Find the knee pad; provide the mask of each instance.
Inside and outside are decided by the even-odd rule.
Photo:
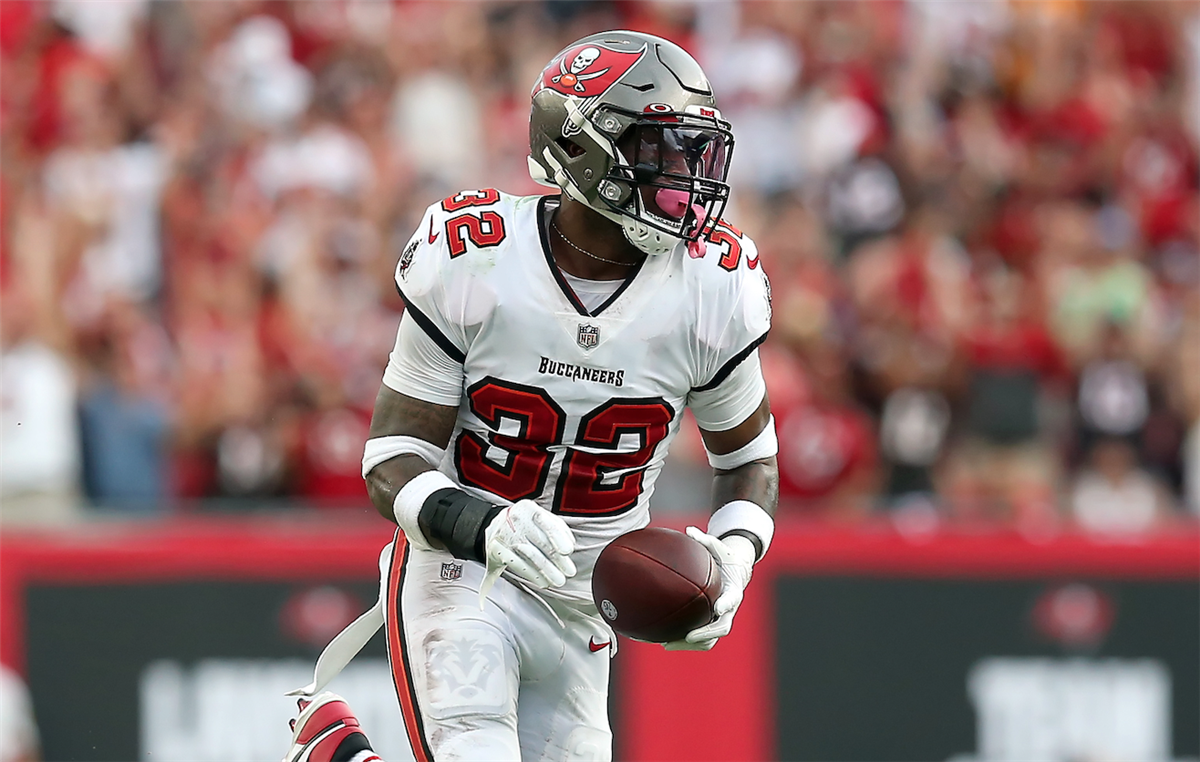
[[[577,688],[569,692],[566,703],[568,710],[565,716],[571,719],[571,728],[563,740],[561,762],[612,762],[613,737],[608,727],[608,708],[606,695],[600,691],[584,688]]]
[[[607,731],[588,727],[578,727],[571,731],[565,740],[563,762],[611,762],[613,739],[611,733]]]

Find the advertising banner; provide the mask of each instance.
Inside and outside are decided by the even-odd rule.
[[[787,577],[775,584],[778,757],[789,760],[957,760],[1060,760],[1093,759],[1162,760],[1197,757],[1200,710],[1200,588],[1193,582],[1078,581],[928,580],[839,577]]]
[[[374,600],[374,584],[325,583],[314,585],[241,581],[198,582],[85,585],[32,585],[27,592],[28,638],[27,673],[47,760],[164,760],[171,762],[258,762],[280,758],[290,742],[287,720],[295,715],[295,700],[283,695],[310,682],[315,659],[326,642]],[[349,699],[376,744],[389,760],[409,758],[382,637],[378,635],[339,679],[335,688]]]

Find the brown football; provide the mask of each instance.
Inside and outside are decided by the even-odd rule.
[[[713,604],[722,592],[722,578],[715,560],[706,548],[683,533],[666,528],[650,527],[618,536],[601,552],[594,569],[592,583],[594,601],[605,620],[617,633],[643,641],[665,642],[682,639],[689,631],[712,621]]]

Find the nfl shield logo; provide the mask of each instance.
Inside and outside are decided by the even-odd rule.
[[[585,325],[579,325],[577,337],[577,343],[584,349],[591,349],[597,346],[599,342],[599,326]]]
[[[449,562],[441,564],[441,579],[447,581],[452,581],[460,579],[462,575],[463,568],[461,563]]]

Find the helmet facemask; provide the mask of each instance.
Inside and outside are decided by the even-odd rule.
[[[663,109],[640,114],[609,107],[600,110],[594,120],[602,123],[606,115],[615,114],[629,125],[613,143],[613,162],[606,177],[599,185],[599,201],[619,216],[627,237],[639,249],[653,254],[669,252],[681,241],[696,243],[721,216],[729,196],[729,185],[725,182],[734,139],[727,123],[716,117],[669,110],[661,104],[655,104]]]

